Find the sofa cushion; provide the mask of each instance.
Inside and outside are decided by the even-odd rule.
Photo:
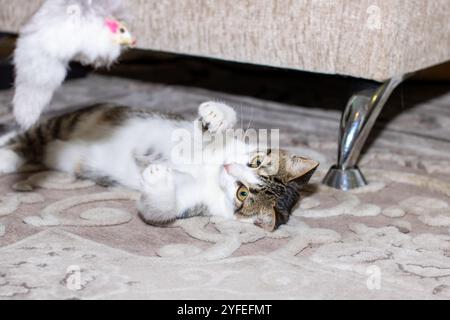
[[[354,1],[340,0],[329,1],[287,0],[247,0],[243,1],[227,0],[216,1],[200,0],[128,0],[134,17],[130,27],[138,39],[138,44],[140,48],[200,56],[323,73],[347,75],[381,81],[398,74],[411,72],[450,60],[450,0],[419,1],[365,0]],[[0,0],[0,30],[17,32],[22,24],[37,8],[43,0]]]

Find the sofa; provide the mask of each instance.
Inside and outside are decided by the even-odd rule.
[[[138,39],[138,48],[197,56],[320,73],[342,75],[372,80],[372,84],[352,96],[343,111],[339,135],[337,164],[331,168],[324,181],[327,185],[346,190],[365,185],[366,181],[357,165],[360,152],[381,110],[395,88],[405,79],[415,72],[450,60],[450,1],[446,0],[325,0],[219,0],[127,0],[132,17],[128,25]],[[17,33],[20,27],[40,5],[44,0],[0,0],[0,32]]]

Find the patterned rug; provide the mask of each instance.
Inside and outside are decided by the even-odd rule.
[[[102,188],[88,181],[79,181],[62,173],[42,172],[0,177],[0,299],[324,299],[446,299],[450,298],[450,103],[450,90],[424,99],[428,86],[414,85],[404,97],[409,108],[386,117],[360,163],[370,182],[369,186],[346,193],[322,186],[319,182],[335,159],[339,110],[303,107],[195,88],[147,83],[125,79],[93,75],[83,79],[69,82],[56,94],[50,114],[98,101],[108,101],[193,116],[199,104],[205,100],[221,99],[236,107],[242,119],[242,127],[280,128],[281,144],[299,154],[309,156],[321,162],[320,169],[304,193],[304,198],[287,224],[271,234],[251,225],[202,217],[181,220],[166,229],[146,225],[138,217],[133,202],[139,194],[118,188]],[[8,123],[12,118],[8,107],[12,91],[0,91],[0,123]],[[404,105],[395,97],[390,108],[400,108]]]

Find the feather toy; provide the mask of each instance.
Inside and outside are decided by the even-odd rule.
[[[130,33],[125,24],[127,13],[122,1],[114,0],[46,0],[40,8],[21,29],[14,54],[15,78],[15,91],[13,100],[14,116],[22,129],[28,129],[37,123],[42,112],[50,102],[55,91],[60,87],[66,76],[70,61],[77,61],[85,65],[90,65],[96,68],[109,66],[117,60],[124,49],[134,46],[136,41]]]

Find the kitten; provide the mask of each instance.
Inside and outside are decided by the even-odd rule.
[[[290,154],[286,151],[275,149],[264,149],[236,137],[221,140],[237,120],[235,110],[225,104],[216,102],[206,102],[199,106],[199,118],[194,121],[186,121],[179,117],[106,104],[95,106],[69,114],[57,117],[12,138],[0,150],[0,173],[10,173],[18,171],[25,163],[40,163],[51,169],[72,173],[79,177],[92,179],[103,185],[114,183],[140,191],[142,195],[137,204],[141,217],[150,224],[158,225],[168,223],[176,219],[197,215],[215,215],[230,219],[239,218],[248,220],[268,230],[274,230],[281,224],[287,222],[292,209],[299,199],[299,191],[309,180],[318,165],[315,161]],[[185,150],[194,150],[195,158]],[[201,137],[200,144],[196,144],[196,137]],[[179,148],[187,143],[188,149]]]
[[[135,41],[123,23],[118,20],[123,18],[125,11],[119,0],[47,0],[26,24],[21,29],[14,54],[15,76],[15,92],[13,100],[14,115],[21,128],[28,129],[37,122],[42,111],[50,102],[54,92],[62,83],[67,73],[69,62],[73,60],[96,67],[108,66],[117,60],[124,48],[135,45]]]

